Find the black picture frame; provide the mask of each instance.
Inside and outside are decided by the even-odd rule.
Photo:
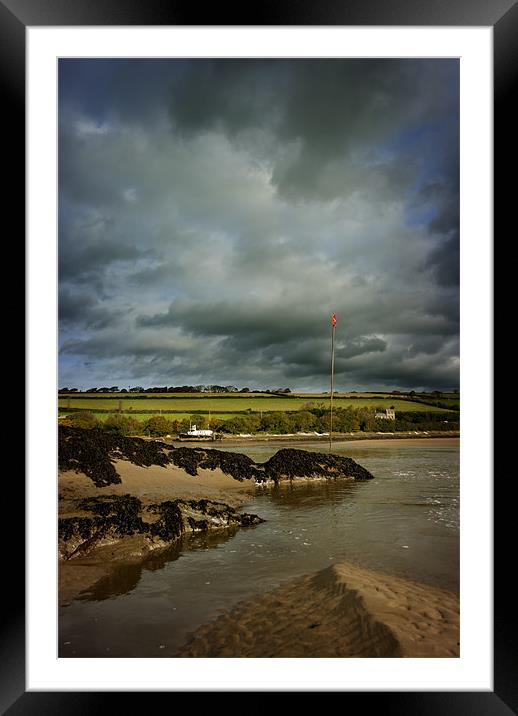
[[[515,116],[511,110],[512,94],[518,72],[518,3],[513,0],[429,0],[425,3],[408,0],[321,0],[318,4],[310,0],[263,2],[247,16],[244,12],[214,4],[203,8],[181,1],[148,0],[144,3],[134,0],[45,0],[0,0],[0,86],[3,106],[9,109],[1,114],[5,134],[15,148],[16,161],[11,164],[9,174],[9,207],[25,230],[18,217],[25,216],[25,47],[26,28],[30,26],[165,25],[282,25],[431,26],[492,26],[494,34],[494,135],[494,212],[503,227],[510,218],[512,189],[504,178],[504,171],[517,153],[512,144]],[[495,573],[494,620],[494,692],[348,692],[346,707],[350,709],[358,696],[362,697],[361,707],[382,708],[385,714],[453,714],[506,716],[518,712],[518,682],[516,666],[516,624],[509,620],[512,597],[507,588],[505,570],[500,567],[498,555],[505,553],[505,546],[513,541],[512,522],[502,519],[495,523],[494,536]],[[20,564],[10,577],[0,643],[0,711],[15,716],[22,714],[90,714],[107,707],[120,706],[121,692],[27,692],[25,686],[25,618],[24,567]],[[25,502],[24,481],[11,480],[10,499],[21,507]],[[137,712],[151,696],[164,695],[131,693],[129,711]],[[507,484],[505,498],[495,486],[495,505],[510,498]]]

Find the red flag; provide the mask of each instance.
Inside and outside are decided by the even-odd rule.
[[[333,313],[332,316],[331,320],[333,328],[336,326],[336,313]]]

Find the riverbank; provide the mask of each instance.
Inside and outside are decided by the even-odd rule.
[[[423,441],[434,440],[460,440],[460,431],[433,431],[424,432],[414,431],[412,432],[385,432],[370,433],[366,432],[348,433],[333,433],[332,443],[358,442],[399,441],[414,441],[419,440]],[[329,445],[329,435],[316,433],[295,433],[291,434],[271,434],[223,435],[221,443],[227,445],[232,443],[263,442],[280,442],[284,441],[297,442],[321,442]],[[171,439],[165,441],[172,443],[181,441]],[[217,445],[217,441],[208,444]]]
[[[352,448],[360,445],[364,447],[384,447],[398,445],[411,445],[415,447],[425,447],[431,445],[438,447],[460,447],[460,434],[440,434],[425,436],[421,434],[399,437],[395,433],[393,436],[382,434],[374,436],[369,434],[365,437],[341,436],[333,438],[332,449],[343,448],[344,443],[350,444]],[[237,447],[255,443],[263,445],[269,443],[278,444],[283,442],[296,443],[302,447],[305,443],[323,443],[321,450],[329,450],[329,439],[320,440],[311,436],[271,436],[267,438],[229,436],[218,446],[226,448]]]
[[[282,657],[289,658],[422,657],[458,657],[460,653],[460,615],[458,594],[361,568],[349,563],[340,563],[314,574],[293,580],[273,591],[241,603],[231,610],[222,613],[216,620],[197,629],[175,656],[182,657],[271,658]]]

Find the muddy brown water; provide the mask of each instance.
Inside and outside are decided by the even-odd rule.
[[[459,581],[459,446],[434,445],[432,439],[429,445],[398,444],[390,445],[334,443],[333,452],[349,456],[372,472],[376,479],[367,482],[325,481],[296,483],[261,488],[243,508],[268,520],[259,526],[183,538],[170,550],[139,565],[125,566],[59,611],[58,653],[60,657],[172,657],[191,632],[241,600],[274,588],[296,576],[320,570],[336,562],[344,561],[458,592]],[[217,448],[245,453],[262,462],[284,446],[324,452],[323,443],[274,443],[219,446]]]

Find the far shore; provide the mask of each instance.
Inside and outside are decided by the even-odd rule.
[[[437,432],[387,433],[359,433],[333,434],[331,441],[333,445],[345,442],[358,442],[380,446],[380,447],[391,443],[422,445],[429,444],[429,440],[433,440],[435,445],[460,445],[460,431],[438,431]],[[196,447],[203,445],[217,449],[221,445],[229,446],[246,443],[265,442],[319,442],[329,446],[329,435],[314,433],[296,433],[292,434],[277,434],[223,435],[221,440],[208,440],[198,441],[194,440],[184,441],[174,438],[160,438],[161,441],[172,444],[189,445]]]

